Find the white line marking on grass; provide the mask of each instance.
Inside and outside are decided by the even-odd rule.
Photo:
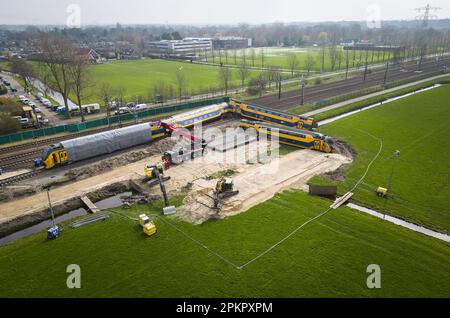
[[[240,266],[240,269],[242,269],[260,258],[267,254],[289,238],[295,234],[301,229],[308,224],[318,219],[328,213],[328,212],[333,209],[329,208],[315,217],[305,222],[295,229],[285,237],[254,258],[250,260],[246,263]],[[347,192],[353,192],[360,184],[364,180],[370,169],[372,165],[382,152],[383,147],[383,143],[381,139],[363,130],[357,129],[357,130],[366,134],[380,142],[380,147],[378,152],[372,160],[368,165],[365,172],[352,189]]]
[[[165,218],[159,215],[153,214],[150,215],[155,216],[162,220],[165,223],[173,228],[187,238],[195,243],[200,246],[211,254],[215,256],[236,269],[241,270],[259,259],[269,253],[284,242],[295,234],[304,227],[310,223],[318,219],[328,213],[328,212],[333,209],[329,208],[328,209],[300,225],[283,238],[255,257],[251,259],[247,262],[239,266],[234,263],[225,257],[214,251],[200,241],[194,238],[170,222]],[[372,160],[368,165],[365,172],[355,185],[350,191],[351,192],[355,190],[360,184],[364,179],[368,173],[372,165],[379,156],[383,148],[383,143],[381,139],[372,135],[369,133],[359,129],[356,129],[372,137],[380,142],[380,147],[378,152]]]

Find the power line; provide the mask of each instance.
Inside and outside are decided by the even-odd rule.
[[[439,17],[438,16],[431,13],[431,11],[436,11],[442,9],[438,7],[433,7],[428,4],[424,7],[421,7],[414,9],[419,12],[419,15],[415,17],[417,19],[421,21],[422,21],[421,27],[423,28],[427,28],[428,27],[428,23],[430,19],[436,19]]]

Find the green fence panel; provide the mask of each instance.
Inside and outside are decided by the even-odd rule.
[[[0,144],[4,144],[11,143],[34,138],[48,136],[65,132],[69,132],[73,133],[88,129],[104,126],[108,124],[107,118],[101,118],[103,119],[92,120],[76,124],[71,124],[45,128],[23,132],[0,136]],[[220,103],[229,101],[229,97],[224,97],[222,98],[218,98],[180,104],[149,109],[138,113],[138,118],[141,118],[151,116],[161,115],[187,109],[200,107],[207,105]],[[114,123],[125,121],[135,120],[133,114],[125,114],[123,115],[111,117],[111,122]]]

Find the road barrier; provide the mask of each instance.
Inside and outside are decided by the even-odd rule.
[[[53,135],[67,132],[72,133],[108,125],[108,121],[106,117],[101,119],[93,120],[75,124],[70,124],[53,127],[37,129],[24,132],[17,133],[0,136],[0,145]],[[136,113],[138,118],[143,118],[151,116],[161,115],[178,111],[200,107],[218,103],[226,102],[230,101],[228,97],[223,97],[221,98],[210,99],[186,103],[152,108]],[[135,118],[133,114],[122,114],[124,115],[112,116],[111,115],[110,120],[112,124],[116,124],[122,122],[134,120]]]

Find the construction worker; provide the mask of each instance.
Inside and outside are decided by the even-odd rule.
[[[166,156],[163,161],[164,169],[164,170],[168,170],[170,167],[170,161]]]

